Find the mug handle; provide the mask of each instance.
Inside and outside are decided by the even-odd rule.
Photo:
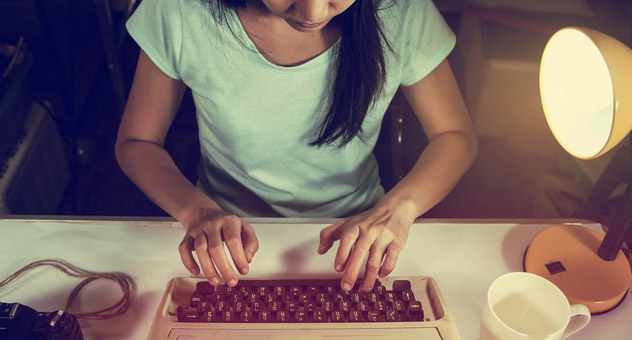
[[[571,319],[566,329],[563,334],[562,339],[565,339],[570,336],[574,334],[585,327],[591,319],[591,315],[588,307],[582,304],[574,304],[570,306],[571,310]]]

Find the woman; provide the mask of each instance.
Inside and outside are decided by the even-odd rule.
[[[246,274],[259,243],[252,227],[239,218],[249,216],[346,217],[321,231],[318,253],[324,253],[339,239],[334,269],[342,273],[341,288],[349,291],[356,281],[364,261],[368,257],[361,291],[371,290],[376,277],[388,275],[394,268],[413,221],[445,197],[472,163],[478,147],[465,106],[446,58],[456,39],[430,0],[144,0],[126,26],[142,49],[130,95],[119,130],[116,152],[120,167],[150,199],[183,224],[186,234],[179,248],[182,261],[192,274],[200,274],[200,267],[211,284],[217,285],[222,277],[230,287],[238,283],[231,261],[241,274]],[[400,85],[430,140],[410,173],[386,194],[380,186],[376,161],[372,154],[385,110]],[[186,87],[191,88],[196,106],[202,156],[197,187],[186,181],[162,145]],[[196,250],[199,266],[191,254]],[[231,258],[223,251],[225,242]]]

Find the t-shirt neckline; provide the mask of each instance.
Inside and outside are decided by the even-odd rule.
[[[272,63],[263,56],[246,32],[236,11],[231,10],[229,14],[229,20],[231,20],[231,26],[239,28],[232,33],[238,34],[238,43],[245,43],[248,50],[247,53],[259,64],[268,68],[283,72],[302,72],[315,69],[320,69],[329,65],[335,50],[340,43],[340,38],[325,51],[317,56],[306,62],[295,66],[283,66]]]

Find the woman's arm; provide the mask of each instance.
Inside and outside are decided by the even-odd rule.
[[[399,252],[403,249],[409,230],[415,219],[423,214],[447,196],[472,163],[477,153],[477,142],[468,112],[453,74],[446,59],[427,76],[415,84],[403,88],[403,92],[423,127],[429,140],[429,144],[424,150],[409,173],[372,208],[360,214],[344,220],[321,231],[320,253],[324,253],[333,245],[334,241],[340,239],[334,266],[337,271],[344,272],[341,285],[343,289],[350,289],[357,279],[364,261],[368,257],[364,279],[361,290],[367,291],[372,288],[377,276],[386,276],[394,269]]]
[[[421,216],[447,196],[474,161],[477,153],[478,145],[469,114],[464,102],[458,86],[448,62],[444,60],[437,68],[426,77],[415,84],[402,88],[403,92],[427,135],[429,143],[422,153],[409,173],[392,189],[384,196],[380,203],[390,207],[397,207],[414,218]]]
[[[150,199],[172,216],[181,222],[187,232],[179,248],[183,263],[194,274],[199,274],[199,268],[191,253],[195,249],[203,271],[211,283],[219,284],[219,276],[214,266],[228,283],[236,284],[237,278],[225,253],[223,243],[226,242],[234,262],[243,275],[248,271],[248,265],[257,249],[258,244],[252,228],[235,216],[222,211],[220,207],[185,178],[164,148],[164,140],[176,114],[186,87],[181,80],[172,79],[161,71],[142,50],[141,51],[134,79],[125,111],[120,125],[115,149],[117,159],[122,170]]]
[[[148,197],[176,219],[181,220],[187,207],[191,205],[192,201],[204,201],[204,197],[198,194],[193,186],[179,171],[171,158],[163,147],[165,138],[179,106],[186,87],[182,81],[170,78],[160,71],[142,50],[139,56],[136,72],[129,97],[119,129],[115,149],[116,155],[120,166],[125,173]]]

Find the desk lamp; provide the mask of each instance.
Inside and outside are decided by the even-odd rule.
[[[600,156],[616,146],[632,129],[632,50],[614,38],[594,30],[568,26],[556,32],[547,43],[542,58],[540,72],[540,92],[546,119],[556,139],[566,151],[575,157],[583,159],[592,159]],[[536,235],[525,253],[524,270],[545,277],[558,286],[565,294],[571,304],[580,303],[585,304],[593,314],[606,312],[616,307],[625,298],[632,276],[630,265],[621,249],[627,233],[632,231],[632,180],[626,190],[623,203],[605,235],[585,227],[576,225],[559,225],[548,227]]]

